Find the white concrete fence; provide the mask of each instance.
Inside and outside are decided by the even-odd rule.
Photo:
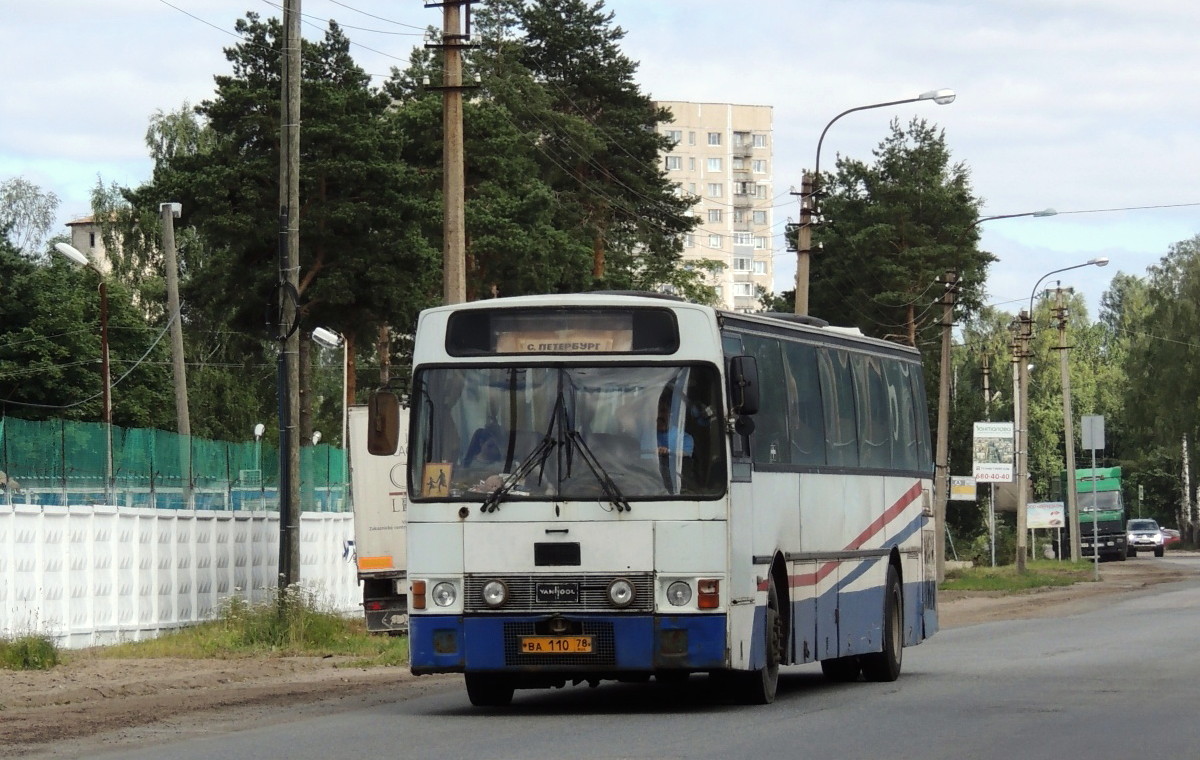
[[[49,636],[66,649],[152,638],[163,632],[212,618],[224,600],[235,595],[254,603],[272,599],[278,579],[279,512],[251,511],[172,510],[102,506],[70,506],[0,505],[0,638],[36,634]],[[302,512],[300,584],[325,608],[348,613],[361,608],[353,552],[353,515],[347,512]]]

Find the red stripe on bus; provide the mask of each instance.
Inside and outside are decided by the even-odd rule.
[[[922,493],[922,484],[917,482],[879,517],[874,521],[847,546],[846,550],[859,549],[872,537],[881,531],[885,526],[903,513]],[[840,560],[831,560],[821,565],[815,572],[798,575],[789,576],[789,587],[814,586],[833,572],[840,564]],[[767,591],[768,579],[763,579],[758,585],[758,591]]]

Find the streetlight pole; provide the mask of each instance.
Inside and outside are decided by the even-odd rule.
[[[261,439],[265,431],[265,427],[263,423],[257,423],[254,428],[256,463],[256,467],[260,484],[260,508],[265,511],[265,488],[262,470],[261,469]]]
[[[104,488],[106,504],[112,505],[114,501],[113,493],[112,413],[108,329],[108,302],[106,277],[83,253],[69,244],[60,242],[55,244],[56,250],[78,266],[90,269],[97,274],[99,281],[102,393],[102,419],[105,429],[106,448]]]
[[[950,363],[952,336],[954,299],[958,289],[957,272],[952,270],[946,273],[946,289],[942,327],[941,366],[939,376],[939,401],[938,406],[935,453],[934,510],[937,533],[935,545],[936,567],[938,581],[944,580],[946,528],[946,519],[950,481],[948,448]],[[1001,219],[1053,216],[1057,213],[1053,208],[1038,211],[986,216],[978,218],[967,227],[960,238],[960,242],[973,230],[983,223]]]
[[[816,200],[820,189],[820,156],[825,135],[833,124],[846,115],[860,111],[930,100],[939,105],[951,104],[956,96],[953,90],[940,89],[924,92],[916,97],[861,106],[848,109],[840,113],[828,122],[822,131],[818,141],[814,169],[812,176],[805,172],[802,183],[800,217],[797,244],[797,264],[795,306],[795,314],[807,315],[809,304],[809,278],[812,217],[818,212]]]
[[[330,348],[341,348],[343,356],[342,411],[342,437],[341,444],[343,449],[344,467],[343,477],[345,481],[343,485],[348,484],[350,463],[349,456],[348,427],[348,409],[350,402],[348,395],[348,345],[345,336],[327,328],[317,327],[312,332],[313,340],[323,347]]]
[[[177,417],[177,432],[179,436],[182,493],[185,507],[190,507],[192,500],[192,476],[190,422],[181,314],[179,296],[178,268],[173,220],[181,215],[181,203],[161,203],[159,207],[162,225],[163,250],[168,313],[171,320],[172,358],[175,402]]]
[[[1079,539],[1079,519],[1075,480],[1073,429],[1069,398],[1069,386],[1064,382],[1064,425],[1067,475],[1067,505],[1070,528],[1073,560],[1078,560],[1081,555]],[[1026,362],[1021,360],[1020,388],[1020,409],[1016,429],[1025,429],[1018,454],[1019,486],[1028,476],[1028,457],[1029,425],[1028,408],[1029,382]],[[1090,266],[1105,267],[1109,262],[1108,257],[1097,257],[1082,263],[1050,271],[1039,278],[1031,292],[1027,320],[1023,320],[1023,354],[1029,355],[1033,324],[1034,299],[1042,282],[1054,274]],[[1018,488],[1018,572],[1024,572],[1025,509],[1024,488]],[[1064,381],[1069,380],[1064,363]],[[1065,354],[1061,361],[1065,362]]]

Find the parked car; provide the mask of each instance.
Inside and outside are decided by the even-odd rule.
[[[1132,519],[1127,522],[1127,556],[1135,557],[1138,551],[1153,550],[1155,557],[1162,557],[1164,553],[1165,541],[1165,535],[1154,519]]]
[[[1160,528],[1160,529],[1164,536],[1164,546],[1181,541],[1180,531],[1167,528]]]

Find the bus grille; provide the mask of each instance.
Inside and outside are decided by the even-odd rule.
[[[468,575],[465,579],[464,610],[469,613],[568,612],[646,613],[654,609],[654,581],[652,573],[628,574],[580,575],[576,574],[536,575]],[[536,591],[538,584],[578,584],[578,600],[538,601]],[[610,583],[618,577],[631,581],[636,593],[631,604],[622,608],[615,608],[608,599],[607,590]],[[482,600],[482,590],[487,581],[502,580],[508,588],[509,601],[498,609],[492,609]]]
[[[593,651],[586,654],[528,654],[520,652],[520,641],[522,637],[535,635],[535,622],[513,622],[504,624],[504,645],[505,665],[510,666],[528,665],[543,666],[612,666],[616,663],[613,628],[612,622],[583,620],[582,625],[582,635],[594,637]]]

